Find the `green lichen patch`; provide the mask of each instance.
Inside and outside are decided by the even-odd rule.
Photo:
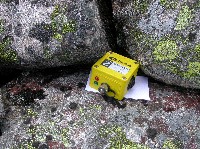
[[[148,8],[150,2],[147,0],[133,0],[133,5],[135,12],[137,12],[139,14],[145,14],[143,13],[147,12],[147,8]]]
[[[192,17],[192,10],[186,5],[184,6],[183,6],[181,10],[177,19],[177,23],[175,29],[176,30],[181,30],[186,28],[189,24]]]
[[[4,27],[3,22],[4,21],[0,20],[0,34],[4,31]]]
[[[66,6],[62,6],[62,7],[58,5],[56,5],[53,12],[52,11],[51,18],[52,20],[56,18],[58,15],[63,14],[67,11],[67,7]]]
[[[53,34],[53,38],[61,42],[63,39],[63,37],[60,33],[56,32],[54,33]]]
[[[99,115],[100,117],[99,113],[101,112],[102,108],[102,106],[98,105],[89,105],[91,106],[84,107],[80,107],[79,110],[79,114],[81,118],[80,123],[84,122],[83,123],[86,121],[86,120],[92,124],[93,123],[94,125],[97,121],[95,120],[99,119]]]
[[[191,57],[186,71],[182,72],[182,73],[181,77],[182,76],[185,78],[190,78],[198,76],[200,76],[200,44],[197,44],[194,49],[192,49],[188,50],[185,54],[185,57],[193,55],[191,56],[193,57]]]
[[[152,45],[156,44],[157,40],[158,39],[153,38],[153,35],[148,35],[143,32],[138,28],[133,27],[132,31],[131,29],[132,40],[133,38],[133,42],[137,47],[135,48],[146,47],[150,45],[150,44]]]
[[[59,7],[60,9],[59,5],[56,5],[53,12],[52,13],[50,17],[52,20],[57,16],[61,13],[60,12]]]
[[[183,74],[184,70],[181,70],[181,66],[176,64],[176,62],[174,63],[170,63],[167,65],[163,64],[165,68],[174,74],[178,75],[179,76],[183,76]],[[180,61],[179,63],[181,63]]]
[[[194,52],[198,52],[200,55],[200,44],[198,44],[196,45],[194,50],[196,51]]]
[[[53,54],[51,52],[49,47],[44,47],[43,54],[44,52],[44,57],[49,60],[53,58]]]
[[[188,69],[187,71],[183,73],[183,75],[185,78],[189,78],[197,76],[200,76],[200,62],[189,62]]]
[[[165,38],[166,40],[166,38],[171,40],[176,41],[176,43],[182,44],[186,46],[187,44],[188,46],[189,41],[189,37],[184,37],[183,35],[177,34],[170,34],[172,35],[167,35],[169,36]]]
[[[75,21],[70,21],[66,23],[63,23],[62,30],[62,34],[65,34],[69,32],[75,32]]]
[[[168,9],[172,9],[176,8],[179,1],[177,0],[170,1],[168,0],[160,0],[160,4],[166,8]]]
[[[167,61],[171,61],[176,58],[177,58],[179,53],[179,49],[175,41],[167,39],[168,40],[160,41],[158,42],[156,47],[154,51],[153,50],[153,54],[154,56],[156,61],[159,62]]]
[[[63,7],[63,6],[56,5],[53,12],[52,13],[50,17],[51,19],[51,23],[50,25],[53,32],[53,38],[61,42],[63,41],[63,39],[64,35],[71,32],[75,32],[76,30],[76,26],[75,21],[69,20],[69,22],[65,14],[67,10],[67,7]]]
[[[68,136],[69,129],[64,127],[59,126],[57,123],[51,120],[48,121],[42,125],[40,125],[29,127],[28,131],[26,132],[29,134],[34,134],[37,141],[44,142],[46,141],[46,136],[48,135],[52,135],[54,140],[58,142],[62,143],[67,147],[69,144],[69,134]]]
[[[118,126],[114,125],[112,126],[102,126],[101,129],[100,127],[98,132],[100,137],[104,139],[109,141],[109,149],[148,149],[147,147],[141,144],[135,143],[127,139],[126,136],[125,132],[123,132],[122,128]]]
[[[31,109],[27,109],[27,115],[31,117],[35,117],[39,114]]]
[[[10,47],[11,42],[10,38],[7,38],[1,42],[0,43],[0,61],[5,62],[16,62],[17,60],[17,55]]]
[[[144,41],[145,36],[141,31],[140,29],[133,28],[131,31],[132,36],[133,40],[133,41],[138,48],[139,46],[139,45],[142,41],[143,39]]]
[[[165,141],[163,145],[162,149],[181,149],[182,148],[182,144],[181,141],[177,140],[169,140],[169,139]]]
[[[197,44],[194,49],[194,58],[195,60],[199,60],[200,62],[200,44]]]
[[[33,142],[32,140],[27,140],[21,143],[20,144],[18,147],[20,149],[36,149],[36,148],[32,146]],[[11,148],[14,149],[15,149],[15,147]]]
[[[196,6],[198,8],[200,8],[200,1],[199,1]]]
[[[200,45],[196,45],[194,49],[188,49],[183,52],[179,53],[176,54],[178,54],[176,59],[170,61],[168,60],[164,61],[160,63],[165,69],[173,73],[174,74],[178,75],[184,78],[189,79],[200,76]],[[188,63],[188,65],[183,68],[181,66],[182,62],[182,58],[187,59]]]
[[[155,38],[154,40],[152,35],[148,35],[143,32],[139,29],[134,27],[131,31],[131,38],[133,39],[132,44],[133,49],[138,49],[136,50],[135,50],[131,53],[134,58],[135,56],[135,59],[139,59],[137,58],[144,53],[145,53],[150,49],[155,46],[156,42],[157,42]]]

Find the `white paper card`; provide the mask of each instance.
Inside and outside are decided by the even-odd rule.
[[[150,100],[149,94],[148,79],[147,77],[141,76],[136,76],[135,81],[135,85],[130,89],[128,91],[125,96],[125,98],[138,99]],[[98,90],[96,90],[90,87],[89,85],[90,75],[89,76],[85,90],[94,92],[98,92]]]

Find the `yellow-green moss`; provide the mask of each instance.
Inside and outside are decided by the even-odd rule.
[[[68,133],[69,129],[67,128],[62,128],[54,122],[50,122],[49,120],[49,122],[43,125],[38,126],[35,135],[36,133],[36,137],[39,141],[43,141],[41,142],[45,141],[46,137],[46,134],[49,134],[53,136],[53,138],[57,141],[61,141],[67,148],[68,144]]]
[[[43,53],[45,58],[49,60],[53,58],[53,55],[50,50],[49,47],[44,47]]]
[[[76,26],[75,21],[71,21],[65,22],[65,19],[63,18],[67,17],[65,15],[67,8],[68,7],[64,7],[62,6],[56,5],[53,12],[52,13],[50,17],[51,19],[51,23],[50,25],[53,32],[53,38],[61,42],[62,42],[63,38],[64,35],[70,32],[75,32],[76,30]]]
[[[180,141],[170,140],[166,140],[163,145],[162,149],[181,149],[182,143]]]
[[[137,61],[141,64],[140,65],[144,63],[139,59],[141,58],[139,58],[141,54],[146,53],[150,48],[151,50],[153,46],[154,48],[157,42],[156,39],[154,39],[152,35],[148,35],[144,33],[138,28],[136,28],[134,27],[131,31],[131,37],[133,41],[132,40],[132,45],[133,49],[137,49],[138,50],[134,50],[131,54],[132,57],[139,60]]]
[[[200,0],[197,4],[197,8],[199,8],[200,6]]]
[[[144,41],[145,36],[141,31],[140,29],[133,28],[131,31],[132,37],[135,44],[137,44],[138,47],[140,43],[143,39]]]
[[[193,55],[192,59],[191,60],[188,65],[187,70],[188,71],[183,72],[182,76],[186,78],[197,77],[195,76],[200,76],[200,44],[197,44],[193,50],[188,50],[192,52],[188,53],[188,55],[191,55],[193,51],[194,52]]]
[[[35,117],[39,114],[38,113],[31,109],[27,109],[27,116],[34,117]]]
[[[53,12],[52,11],[51,18],[52,20],[61,13],[60,10],[60,9],[59,5],[56,5]]]
[[[10,62],[16,62],[17,60],[17,55],[10,47],[11,41],[8,37],[5,41],[1,42],[0,43],[0,59],[1,61]]]
[[[186,28],[189,24],[192,17],[192,10],[186,5],[184,6],[183,6],[181,10],[177,19],[177,23],[175,29],[176,30],[181,30]]]
[[[2,20],[0,20],[0,35],[4,30],[4,26]]]
[[[166,8],[168,9],[172,9],[176,8],[176,7],[178,3],[178,1],[176,0],[168,1],[170,0],[160,0],[160,4]]]
[[[133,6],[135,11],[140,14],[143,13],[145,13],[147,10],[149,4],[148,0],[133,0]]]
[[[188,69],[187,71],[183,73],[183,75],[185,78],[189,78],[197,76],[200,76],[200,62],[189,62]]]
[[[41,142],[45,142],[46,136],[48,134],[53,136],[54,140],[59,142],[59,141],[61,142],[67,147],[69,143],[68,142],[69,139],[68,135],[69,129],[67,128],[61,127],[54,122],[55,121],[49,120],[48,122],[43,124],[44,125],[38,125],[28,129],[27,133],[30,134],[35,134],[35,138],[39,141]]]
[[[36,148],[32,146],[33,141],[27,142],[29,141],[24,141],[26,142],[21,143],[19,147],[17,148],[22,149],[36,149]],[[12,149],[17,149],[15,147]]]
[[[59,33],[57,32],[53,34],[53,38],[61,42],[63,40],[63,36]]]
[[[196,45],[194,49],[188,49],[188,50],[184,52],[179,54],[180,56],[185,58],[186,60],[188,57],[188,61],[189,63],[186,69],[182,70],[181,70],[179,66],[178,67],[175,62],[174,64],[172,60],[172,62],[168,61],[166,62],[168,63],[162,62],[164,63],[161,63],[163,67],[164,67],[168,70],[175,74],[188,79],[198,76],[200,76],[200,45]],[[192,58],[190,57],[192,54]],[[180,58],[179,60],[181,60]],[[178,59],[177,60],[178,62]]]
[[[138,28],[133,27],[133,30],[132,28],[131,33],[134,44],[135,44],[139,47],[134,47],[136,48],[147,47],[151,44],[154,45],[158,42],[157,41],[154,37],[153,39],[153,35],[148,35],[143,32]]]
[[[75,22],[74,21],[70,21],[66,23],[63,23],[62,30],[62,34],[65,34],[69,32],[75,32]]]
[[[153,50],[153,54],[154,56],[156,61],[161,62],[167,60],[167,61],[171,61],[177,57],[179,53],[179,49],[175,41],[167,39],[168,40],[160,41],[158,42],[156,47],[154,51]]]
[[[195,60],[199,60],[200,62],[200,44],[197,44],[194,49],[194,58]]]
[[[84,122],[85,120],[89,120],[94,122],[96,121],[96,117],[98,117],[98,113],[101,111],[102,107],[103,106],[97,105],[91,105],[93,106],[83,107],[85,108],[81,107],[79,109],[79,114],[81,118],[80,123]]]
[[[194,52],[198,52],[200,55],[200,44],[198,44],[196,45],[194,50],[196,51]]]
[[[104,126],[100,128],[98,132],[100,137],[107,139],[109,139],[109,145],[110,143],[109,149],[147,149],[149,148],[141,144],[135,143],[127,139],[126,136],[125,132],[123,132],[122,128],[118,126],[114,125],[112,126]]]

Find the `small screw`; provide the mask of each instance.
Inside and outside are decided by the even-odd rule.
[[[124,80],[128,79],[124,76],[121,78]]]
[[[111,54],[114,52],[110,51],[108,52]]]
[[[98,65],[93,66],[96,68],[98,68]]]

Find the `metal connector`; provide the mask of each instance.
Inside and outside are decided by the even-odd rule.
[[[106,95],[109,90],[109,87],[107,83],[102,83],[98,89],[98,91],[101,93],[99,94]]]

